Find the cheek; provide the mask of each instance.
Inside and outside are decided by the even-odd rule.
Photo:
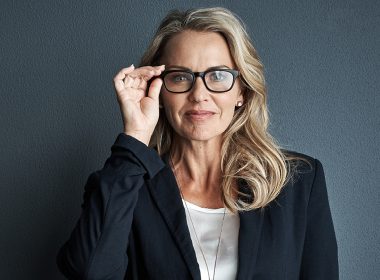
[[[171,124],[178,114],[178,112],[182,106],[182,101],[180,96],[175,96],[170,93],[166,92],[162,92],[160,98],[161,96],[161,101],[165,111],[166,116]]]
[[[236,96],[235,98],[235,94],[233,98],[227,98],[223,100],[220,100],[220,104],[221,108],[225,114],[226,114],[230,117],[232,117],[234,115],[235,109],[237,102],[238,102]]]
[[[228,124],[225,125],[229,125],[232,120],[235,113],[235,111],[236,105],[238,101],[236,97],[232,98],[229,98],[227,101],[227,99],[220,103],[220,108],[222,112],[222,116],[223,122],[227,122]]]
[[[232,120],[235,112],[235,104],[227,104],[229,105],[225,107],[223,111],[223,118],[226,123],[227,121],[229,126],[229,124]]]

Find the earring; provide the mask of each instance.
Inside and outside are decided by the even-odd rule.
[[[236,107],[240,107],[244,104],[243,103],[242,101],[238,101]]]

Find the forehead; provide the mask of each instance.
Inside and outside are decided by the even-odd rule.
[[[173,66],[180,66],[188,68],[194,71],[203,71],[210,67],[224,65],[230,68],[234,68],[234,63],[227,43],[225,39],[221,34],[214,32],[202,32],[187,30],[172,37],[167,43],[163,52],[163,55],[160,62],[168,67]]]

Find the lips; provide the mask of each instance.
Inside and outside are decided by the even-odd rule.
[[[213,116],[215,113],[211,111],[203,110],[188,110],[190,111],[186,111],[185,115],[192,120],[206,120]]]

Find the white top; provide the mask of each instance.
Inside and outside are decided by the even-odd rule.
[[[238,238],[240,223],[239,215],[235,214],[224,208],[215,209],[203,208],[183,200],[185,209],[187,222],[200,271],[202,280],[206,280],[213,279],[214,266],[216,254],[224,212],[226,210],[222,232],[215,272],[215,276],[214,280],[225,280],[236,279],[237,274],[238,256]],[[210,278],[209,277],[203,256],[197,242],[191,220],[193,222],[199,241],[207,262]],[[191,217],[190,221],[188,210],[189,210]],[[187,204],[187,209],[185,204]]]

